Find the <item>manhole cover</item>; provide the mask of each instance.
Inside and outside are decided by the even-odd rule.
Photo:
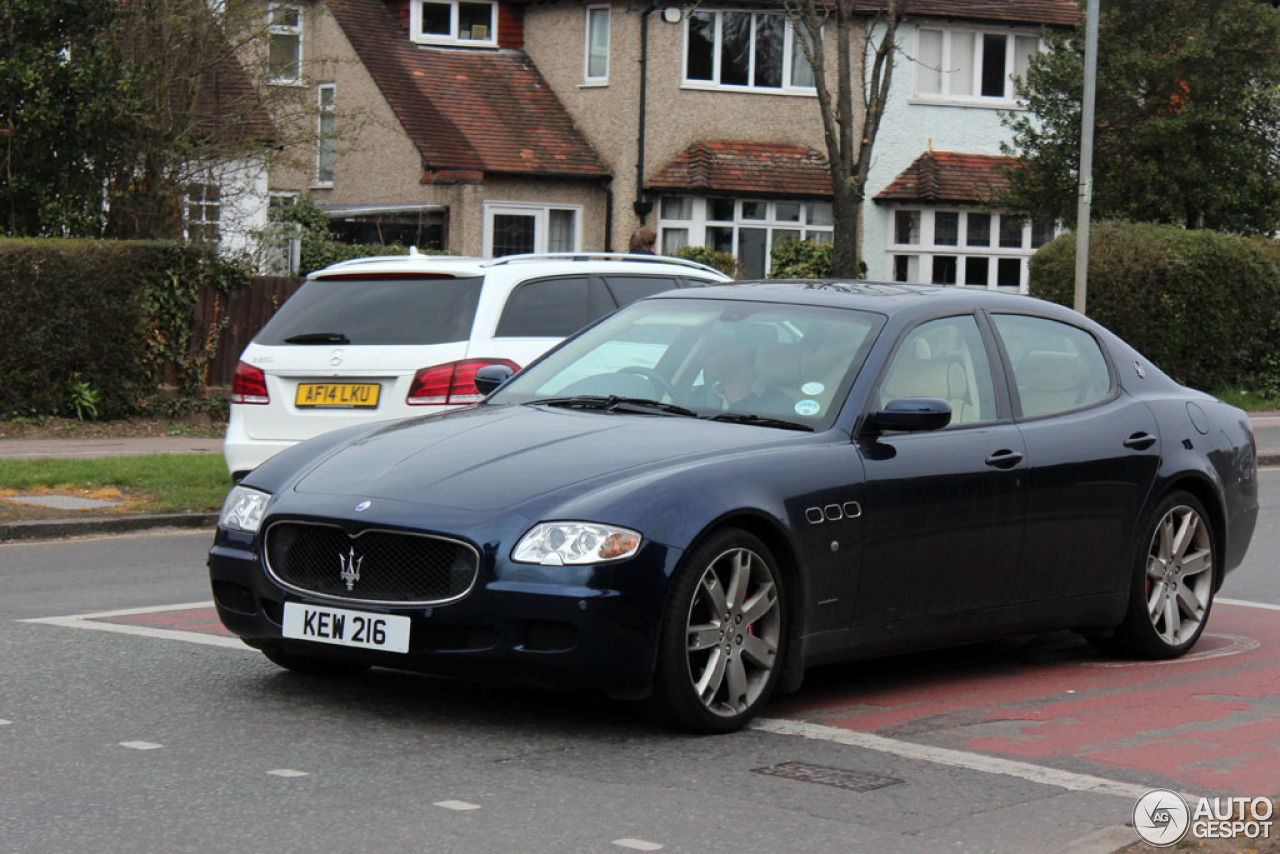
[[[4,500],[15,503],[33,505],[62,510],[79,510],[96,509],[119,506],[123,503],[116,501],[108,501],[61,495],[31,495],[29,496],[7,496]]]
[[[787,762],[773,766],[751,769],[756,773],[800,781],[826,785],[848,790],[865,792],[904,782],[900,779],[871,773],[861,772],[797,762]]]

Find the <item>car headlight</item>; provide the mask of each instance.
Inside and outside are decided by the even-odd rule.
[[[219,519],[219,525],[227,529],[256,533],[260,527],[265,509],[271,495],[260,491],[237,485],[229,493],[223,505]]]
[[[553,522],[538,524],[522,537],[512,553],[512,561],[556,566],[590,564],[623,559],[633,556],[639,549],[642,539],[639,533],[625,528],[586,522]]]

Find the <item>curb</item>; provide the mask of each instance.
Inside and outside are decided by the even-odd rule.
[[[1271,451],[1259,451],[1257,459],[1257,463],[1259,467],[1280,465],[1280,452]]]
[[[24,540],[43,540],[104,534],[130,533],[161,528],[175,528],[186,529],[213,528],[217,524],[219,513],[182,513],[174,514],[131,516],[114,518],[106,517],[17,522],[0,524],[0,542]]]

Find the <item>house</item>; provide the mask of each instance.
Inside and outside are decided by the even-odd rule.
[[[1001,113],[1021,108],[1014,89],[1014,77],[1023,75],[1031,56],[1042,48],[1045,29],[1073,27],[1081,14],[1076,0],[913,0],[910,15],[898,32],[900,45],[891,94],[876,144],[876,158],[868,176],[862,247],[869,278],[905,282],[956,284],[1026,292],[1029,257],[1056,233],[1053,221],[1025,222],[991,207],[992,193],[1007,185],[1005,171],[1014,161],[1001,153],[1000,144],[1009,138]]]
[[[306,195],[330,214],[335,230],[354,241],[403,243],[486,257],[530,251],[625,250],[629,234],[643,222],[656,226],[664,253],[699,244],[736,255],[749,276],[767,275],[771,246],[785,239],[832,240],[831,190],[813,72],[780,2],[663,4],[641,0],[293,0],[270,3],[270,85],[298,87],[314,94],[315,140],[300,158],[272,169],[269,189],[275,205]],[[1025,259],[1050,228],[1018,223],[1020,245],[1012,246],[1014,222],[986,209],[987,192],[1000,179],[1000,110],[1015,109],[1011,80],[1038,46],[1042,27],[1071,25],[1079,13],[1074,0],[917,0],[904,28],[893,94],[880,134],[864,216],[864,251],[872,278],[1025,287]],[[978,247],[985,215],[989,243]]]
[[[765,274],[771,243],[794,236],[831,239],[830,195],[812,76],[781,10],[746,11],[555,0],[535,3],[488,0],[320,0],[270,4],[272,85],[314,89],[317,141],[309,155],[273,168],[269,182],[274,205],[305,195],[331,214],[335,230],[347,236],[487,256],[527,251],[625,250],[630,233],[643,222],[658,224],[666,252],[691,243],[737,253],[750,273]],[[714,60],[752,43],[761,59]]]

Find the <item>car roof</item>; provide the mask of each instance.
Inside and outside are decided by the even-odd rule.
[[[736,282],[732,284],[711,286],[689,291],[668,292],[656,298],[728,299],[799,304],[857,309],[888,315],[911,314],[932,315],[953,311],[965,312],[984,307],[996,311],[1028,311],[1080,322],[1086,318],[1072,310],[1057,304],[1029,296],[983,289],[933,285],[917,285],[856,280],[765,280]]]
[[[411,250],[408,255],[375,256],[340,262],[309,274],[308,278],[322,278],[357,275],[361,277],[383,274],[447,274],[455,276],[482,276],[495,269],[518,269],[525,277],[542,273],[565,273],[572,269],[575,263],[584,263],[583,272],[642,273],[672,272],[672,267],[679,267],[692,274],[728,282],[731,278],[712,267],[686,259],[664,256],[638,256],[625,253],[543,253],[507,256],[491,259],[468,256],[430,255]]]

